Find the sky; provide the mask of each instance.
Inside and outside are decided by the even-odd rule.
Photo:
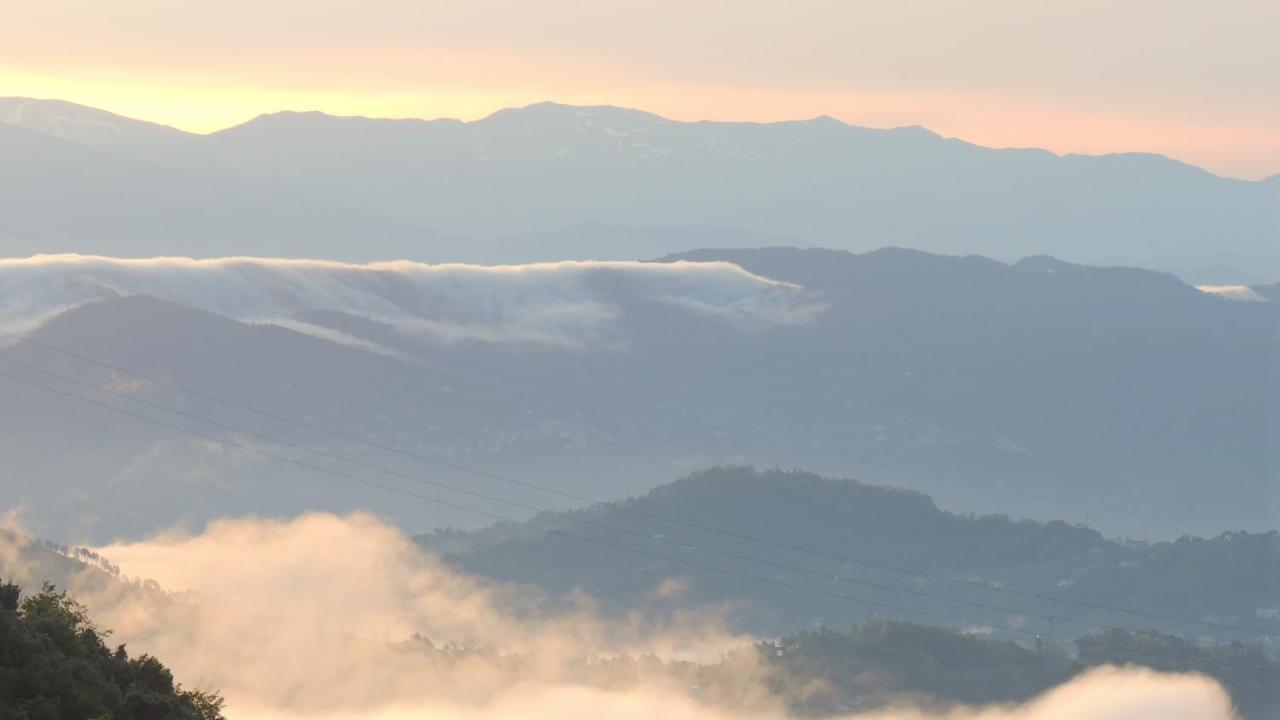
[[[917,125],[992,147],[1035,146],[1062,152],[1150,151],[1170,155],[1227,176],[1256,179],[1280,172],[1280,3],[1275,0],[843,0],[652,0],[628,3],[564,0],[145,0],[0,0],[0,94],[65,99],[198,132],[217,130],[266,112],[288,109],[374,116],[479,118],[497,109],[545,100],[638,107],[680,120],[714,119],[768,121],[830,115],[851,123],[879,127]]]

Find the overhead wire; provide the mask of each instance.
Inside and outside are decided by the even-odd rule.
[[[147,375],[0,329],[0,335],[187,394],[260,416],[442,467],[580,502],[715,535],[872,569],[974,588],[984,591],[1062,604],[1097,611],[1245,633],[1253,630],[1227,623],[1133,609],[1056,596],[1006,585],[996,585],[852,557],[847,555],[723,529],[630,507],[623,503],[593,500],[582,496],[397,447],[268,411]],[[430,484],[437,484],[359,461],[342,458],[327,451],[308,448],[284,441],[278,443],[349,462],[355,465]],[[478,492],[453,488],[459,492],[499,503],[507,502]],[[532,512],[546,512],[552,509],[517,503],[505,503]],[[53,373],[0,356],[0,360],[21,364],[38,372]],[[1083,622],[1055,616],[1047,619],[1078,623]],[[146,402],[129,395],[130,400]],[[157,405],[160,409],[183,414]],[[232,430],[230,425],[215,423]]]
[[[531,527],[550,534],[698,569],[885,609],[963,624],[972,624],[972,619],[812,587],[631,547],[496,513],[406,490],[397,486],[372,481],[250,445],[229,440],[171,423],[109,403],[101,402],[0,370],[0,376],[68,398],[80,401],[209,441],[250,452],[334,477],[509,523]],[[251,431],[239,430],[233,426],[138,399],[21,363],[5,359],[10,362],[88,387],[94,390],[135,400],[141,404],[174,413],[182,417],[216,425],[270,442],[347,461],[339,456],[271,438]],[[988,604],[980,604],[921,591],[859,581],[851,582],[894,592],[903,592],[934,600],[959,603],[1019,615],[1030,615],[1107,630],[1107,626]],[[818,571],[765,561],[765,564],[796,572],[804,572],[835,580],[853,580]],[[1004,626],[1000,631],[1022,636],[1070,641],[1042,633]],[[760,562],[756,558],[680,544],[681,548],[690,548],[738,560]],[[504,500],[429,481],[431,485],[500,502]],[[652,536],[603,525],[594,521],[590,523],[650,540]],[[1270,673],[1267,669],[1231,664],[1235,667]],[[1175,636],[1168,636],[1198,647],[1193,641]],[[384,469],[354,461],[357,465],[378,470]],[[1166,659],[1184,660],[1188,658],[1170,656]],[[1124,651],[1144,652],[1125,646]],[[1202,657],[1194,662],[1205,662]]]

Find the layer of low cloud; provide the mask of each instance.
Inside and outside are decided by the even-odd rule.
[[[250,258],[196,259],[182,258],[125,259],[75,255],[49,255],[0,261],[0,328],[17,333],[69,307],[112,297],[147,295],[245,321],[285,322],[295,329],[307,329],[295,316],[308,311],[336,311],[357,315],[448,342],[469,339],[582,347],[616,340],[615,333],[626,301],[652,301],[750,330],[808,323],[822,308],[800,288],[760,277],[730,263],[651,263],[616,261],[583,261],[502,266],[436,265],[402,261],[358,265],[326,261]],[[316,334],[335,340],[333,331],[314,328]]]
[[[1251,287],[1247,285],[1198,285],[1197,289],[1205,293],[1231,300],[1247,302],[1264,302],[1268,300]]]
[[[101,621],[136,652],[155,652],[186,684],[219,689],[227,696],[232,720],[471,718],[478,720],[665,717],[674,720],[782,720],[786,693],[770,685],[765,667],[752,652],[725,653],[750,641],[724,632],[715,607],[657,620],[605,619],[584,599],[574,611],[542,612],[535,592],[519,587],[494,586],[452,571],[393,528],[368,515],[339,516],[316,514],[290,520],[244,519],[218,522],[196,535],[174,531],[145,541],[98,549],[127,575],[148,577],[181,594],[167,594],[145,586],[102,581],[101,573],[84,572],[68,582]],[[1196,675],[1164,675],[1141,669],[1100,668],[1023,705],[923,710],[910,705],[859,716],[865,720],[1227,720],[1233,717],[1228,696],[1215,682]],[[659,663],[619,667],[581,661],[623,654],[714,661],[727,657],[719,684],[699,687],[694,679]],[[40,580],[11,535],[0,535],[0,573],[31,583]],[[499,651],[456,654],[447,660],[422,650],[424,636],[436,644],[483,645]]]
[[[1101,668],[1085,674],[1027,704],[978,708],[958,707],[947,710],[925,710],[901,707],[879,712],[842,716],[849,720],[1145,720],[1227,720],[1235,717],[1223,689],[1204,677],[1166,675],[1140,669]],[[533,685],[504,689],[481,707],[450,705],[392,707],[362,717],[368,720],[409,720],[413,718],[454,718],[544,720],[578,719],[643,720],[660,717],[672,720],[781,720],[787,716],[780,710],[731,708],[700,702],[681,692],[662,686],[637,687],[628,692],[612,692],[589,687]],[[253,717],[262,720],[299,720],[303,716],[264,709],[255,711]],[[305,717],[332,720],[349,715],[339,714],[309,714]]]

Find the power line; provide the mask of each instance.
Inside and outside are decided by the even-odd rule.
[[[645,533],[615,526],[595,520],[568,515],[569,520],[640,538],[646,541],[656,540],[681,549],[691,549],[735,560],[754,563],[792,572],[810,574],[817,577],[892,592],[899,592],[933,600],[956,603],[987,610],[1034,617],[1096,629],[1108,629],[1104,625],[1031,610],[1024,610],[864,580],[745,555],[699,546],[679,543]],[[280,439],[134,397],[129,394],[101,387],[1,356],[2,361],[85,387],[91,390],[123,398],[132,402],[275,444],[289,447],[438,488],[534,512],[548,512],[546,508],[537,507],[415,476]],[[1243,632],[1251,632],[1246,629],[1218,623],[1222,627]],[[984,589],[996,589],[981,585],[977,586]],[[745,539],[756,540],[747,536],[740,536]]]
[[[464,363],[433,358],[430,365],[436,369],[469,371],[532,387],[547,393],[556,393],[639,411],[660,419],[664,416],[660,409],[614,397],[608,397],[566,388],[535,379],[510,374],[472,363]],[[429,462],[449,466],[447,462],[429,458],[329,429],[276,415],[220,398],[214,397],[110,365],[29,339],[25,339],[13,334],[0,331],[4,335],[18,339],[78,358],[87,362],[98,364],[201,397],[274,419],[299,425],[317,431]],[[1021,491],[1012,492],[1006,487],[997,487],[995,483],[977,481],[970,479],[967,484],[1004,494],[1061,505],[1068,504],[1085,507],[1087,516],[1089,507],[1102,509],[1110,514],[1128,518],[1138,516],[1131,508],[1100,504],[1074,498]],[[773,442],[779,439],[758,430],[724,427],[697,417],[682,416],[681,420],[718,433],[735,433]],[[524,485],[528,488],[591,504],[602,504],[607,501],[595,500],[532,485]],[[505,482],[521,484],[513,479],[496,477],[483,471],[454,467],[457,469]],[[793,443],[783,440],[779,443],[784,447],[798,449]],[[812,448],[799,448],[810,454],[814,452]],[[829,458],[837,457],[826,452]]]
[[[225,439],[72,393],[0,370],[0,377],[41,389],[68,399],[76,400],[228,447],[239,449],[341,479],[514,524],[528,526],[550,534],[707,571],[831,598],[963,624],[970,622],[967,618],[909,607],[783,581],[677,557],[673,557],[541,525],[530,520],[521,520],[424,495],[392,485],[375,482],[245,444]],[[1271,669],[1205,659],[1190,660],[1184,657],[1113,645],[1102,645],[1120,651],[1179,661],[1203,663],[1268,674],[1277,672]],[[1005,626],[1001,631],[1034,638],[1047,638],[1066,644],[1071,643],[1070,639]],[[1196,644],[1184,638],[1169,636],[1192,645]],[[940,595],[933,598],[948,600]]]
[[[620,399],[600,396],[574,389],[568,389],[537,380],[504,373],[473,364],[442,361],[436,358],[432,364],[438,368],[450,368],[455,370],[459,367],[534,387],[544,391],[565,394],[597,402],[608,403],[640,410],[655,417],[661,417],[661,410]],[[1092,504],[1085,500],[1032,493],[1022,491],[1015,494],[1021,497],[1033,500],[1044,501],[1060,505],[1068,503],[1085,507],[1086,524],[1088,525],[1089,507],[1098,507],[1121,517],[1132,517],[1136,515],[1131,508]],[[0,232],[43,246],[49,246],[49,240],[36,237],[0,227]],[[689,422],[716,432],[729,432],[715,424],[696,417],[681,417],[682,421]],[[733,428],[731,432],[749,435],[772,442],[778,439],[756,430]],[[1009,488],[997,488],[991,482],[981,483],[970,479],[968,485],[974,485],[1009,495]],[[311,429],[332,434],[353,441],[378,446],[361,439],[343,436],[318,427],[312,427]],[[604,501],[586,499],[564,494],[564,497],[592,504],[600,504]],[[531,489],[554,493],[558,492],[543,488],[531,487]],[[796,447],[784,439],[781,444],[785,447]],[[295,422],[287,418],[274,417],[287,422]],[[392,448],[382,447],[380,449],[401,452]],[[259,412],[250,408],[238,406],[251,412]],[[813,453],[812,449],[804,448],[806,452]],[[226,402],[215,398],[208,399]]]
[[[0,330],[1,335],[168,388],[264,417],[450,469],[596,506],[729,538],[804,554],[853,565],[1031,599],[1057,603],[1093,610],[1244,633],[1255,631],[1231,624],[1119,607],[1055,596],[1015,587],[995,586],[971,580],[860,559],[845,555],[712,527],[629,507],[621,503],[593,500],[586,497],[411,451],[267,411],[140,373],[20,335]],[[211,421],[147,402],[131,396],[124,396],[133,401],[278,443],[396,476],[442,487],[469,495],[535,512],[544,512],[548,509],[503,500],[487,495],[421,479],[323,451],[269,438],[222,423]],[[1073,619],[1001,608],[1005,611],[1031,615],[1098,628],[1103,626]],[[581,519],[570,514],[565,516],[580,522],[589,522],[621,532],[631,532],[601,523]],[[65,377],[9,359],[0,358],[34,370],[70,380]],[[894,588],[900,592],[916,593],[910,589]],[[89,386],[95,390],[109,392],[95,386]],[[972,605],[969,600],[954,600]],[[763,562],[754,558],[746,558],[754,562]]]
[[[1110,626],[1034,610],[1022,610],[984,602],[954,597],[832,573],[698,545],[691,545],[567,513],[568,520],[648,541],[655,541],[681,549],[690,549],[733,560],[757,564],[789,572],[808,574],[823,579],[886,591],[906,594],[927,599],[958,604],[999,613],[1009,613],[1105,631]],[[310,453],[395,477],[480,499],[532,512],[550,512],[550,509],[527,504],[409,474],[274,437],[135,397],[130,394],[102,387],[9,358],[0,356],[0,362],[5,362],[98,392],[121,398],[138,404],[270,443]],[[1245,632],[1250,630],[1218,623],[1219,627]],[[738,536],[747,539],[753,539],[748,536]],[[700,526],[684,523],[692,527]]]
[[[407,480],[532,512],[550,512],[548,508],[538,507],[412,475],[277,438],[138,398],[126,393],[98,386],[18,361],[0,356],[0,361],[15,365],[99,392],[128,400],[138,404],[267,442],[299,450]],[[840,575],[716,549],[682,543],[598,521],[569,514],[565,516],[570,520],[649,541],[655,540],[679,548],[691,548],[702,552],[735,560],[759,564],[791,572],[800,572],[826,579],[893,592],[899,592],[929,599],[961,604],[980,609],[1031,616],[1056,622],[1074,624],[1093,629],[1107,629],[1108,626],[1030,610],[1021,610],[960,598],[954,598],[924,591],[847,577]]]
[[[673,562],[777,585],[814,592],[887,609],[900,610],[961,623],[971,622],[965,618],[911,608],[784,582],[769,578],[698,563],[682,558],[668,556],[585,536],[494,512],[487,511],[421,494],[395,486],[372,481],[247,444],[229,440],[110,404],[65,391],[49,385],[0,370],[0,377],[41,389],[66,398],[83,402],[211,442],[252,453],[341,479],[415,498],[512,524],[523,525],[549,533],[639,554],[655,559]],[[1032,635],[1036,633],[1009,628],[1009,632]]]
[[[640,411],[655,418],[664,419],[662,409],[620,398],[590,393],[537,379],[504,372],[485,365],[448,360],[432,357],[429,366],[434,369],[452,370],[456,375],[464,375],[468,371],[535,388],[546,393],[559,394]],[[1086,510],[1086,526],[1089,509],[1096,506],[1107,513],[1127,518],[1138,517],[1152,517],[1134,513],[1132,509],[1061,496],[1027,492],[1023,490],[1011,493],[1008,487],[996,487],[1000,483],[978,482],[971,478],[967,480],[966,485],[1018,496],[1022,498],[1056,504],[1078,506]],[[832,453],[798,445],[792,441],[752,428],[720,425],[695,416],[681,414],[680,421],[698,426],[716,433],[746,436],[774,444],[790,450],[800,450],[811,456],[819,453],[829,459],[844,460]],[[603,501],[583,500],[595,504]]]
[[[661,410],[618,398],[597,395],[499,371],[473,364],[442,361],[436,358],[432,366],[455,369],[459,367],[530,386],[543,390],[640,410],[655,417],[661,417]],[[1011,492],[1008,487],[995,487],[1001,483],[981,482],[969,477],[965,485],[1000,493],[1059,505],[1070,504],[1084,507],[1085,525],[1090,525],[1090,516],[1099,509],[1117,517],[1130,518],[1136,517],[1150,519],[1154,516],[1142,514],[1129,507],[1124,507],[1057,495],[1048,495],[1017,490]],[[697,417],[685,417],[680,419],[717,432],[731,432],[748,435],[770,441],[778,439],[758,430],[735,428],[726,429]],[[50,242],[48,238],[41,238],[0,227],[0,232],[40,245],[48,246]],[[395,452],[401,451],[372,443],[368,441],[338,434],[322,428],[311,426],[312,429]],[[532,489],[561,494],[565,497],[592,504],[602,504],[606,501],[586,499],[543,488],[528,486]],[[797,445],[784,439],[780,442],[783,447],[797,449]],[[964,582],[953,578],[938,577],[934,578],[946,582]],[[1204,621],[1181,619],[1182,622],[1203,625]],[[815,451],[810,448],[799,448],[812,455]],[[828,458],[844,459],[826,452]],[[243,406],[237,406],[251,412],[259,412]],[[296,422],[286,418],[274,417],[287,422]],[[1059,598],[1060,602],[1073,603],[1076,602]],[[513,483],[511,479],[492,478]],[[464,470],[482,475],[480,471]],[[215,398],[208,399],[226,402]],[[1041,599],[1050,599],[1049,595]]]
[[[20,232],[4,227],[0,227],[0,232],[18,240],[28,242],[38,247],[49,247],[50,244],[48,240],[39,238],[25,233]]]

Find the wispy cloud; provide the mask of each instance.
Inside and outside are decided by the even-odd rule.
[[[1251,302],[1266,302],[1267,298],[1261,295],[1248,285],[1200,285],[1196,288],[1202,292],[1233,300]]]
[[[497,266],[449,264],[435,265],[404,261],[359,265],[317,260],[238,258],[200,260],[185,258],[123,259],[75,255],[48,255],[0,261],[0,326],[11,331],[28,328],[60,310],[101,299],[133,295],[152,296],[246,321],[286,321],[296,329],[308,329],[296,320],[297,313],[320,310],[350,313],[449,342],[465,339],[584,347],[611,339],[616,332],[627,301],[652,301],[751,329],[809,323],[822,308],[801,288],[760,277],[729,263],[661,263],[586,261]],[[312,328],[317,335],[337,340],[332,332]]]

